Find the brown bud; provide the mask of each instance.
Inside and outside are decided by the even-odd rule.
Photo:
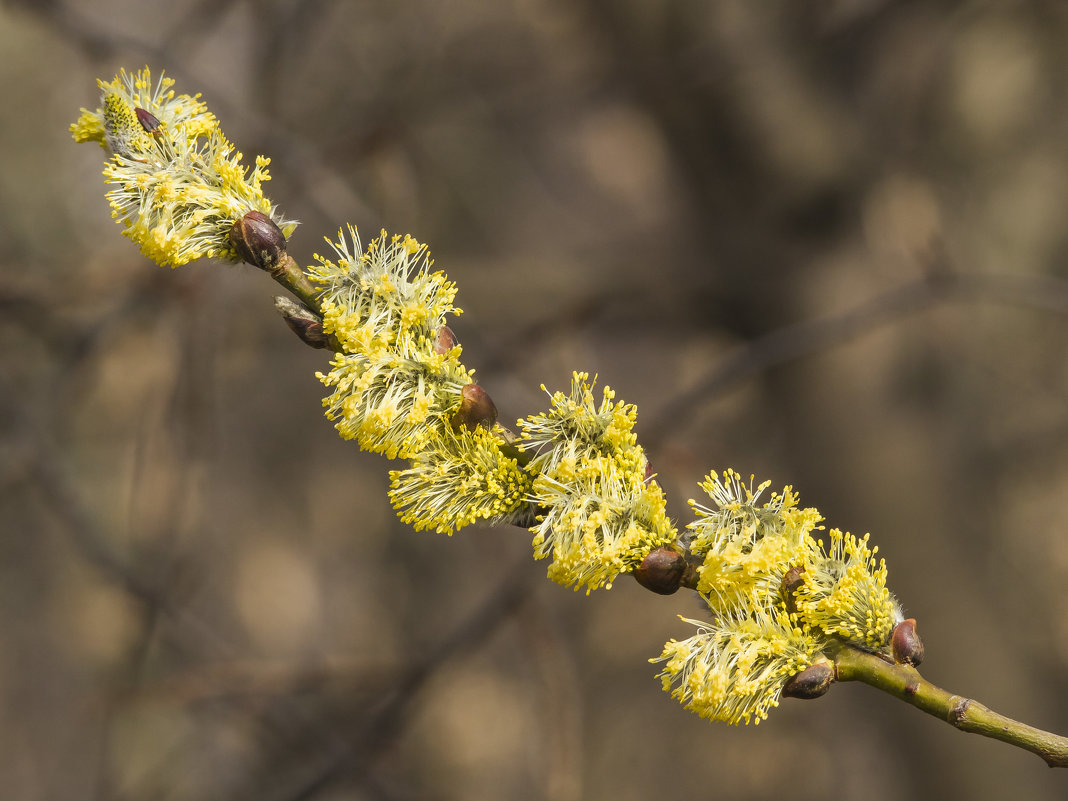
[[[827,692],[834,681],[834,670],[829,662],[824,661],[812,665],[796,674],[786,681],[781,692],[782,696],[803,699],[813,699],[821,696]]]
[[[473,429],[479,425],[490,427],[494,424],[497,418],[497,410],[492,400],[483,388],[473,383],[469,383],[463,387],[461,395],[461,405],[451,420],[453,428],[458,429],[462,427]]]
[[[659,547],[647,554],[640,566],[633,571],[633,575],[641,586],[657,594],[668,595],[672,594],[678,590],[686,565],[686,560],[683,554],[669,547]]]
[[[319,349],[329,347],[329,338],[323,330],[322,321],[319,315],[305,306],[290,299],[282,297],[275,297],[275,306],[290,329],[299,336],[304,343],[311,347]]]
[[[796,603],[795,592],[800,588],[804,581],[803,576],[804,570],[804,566],[792,566],[784,575],[781,581],[781,589],[787,609],[791,613],[796,612]]]
[[[655,474],[650,461],[647,458],[644,473],[644,482],[647,486],[651,482]]]
[[[911,618],[902,621],[895,626],[891,638],[892,651],[895,662],[915,666],[921,664],[924,658],[925,652],[924,646],[916,630],[916,620]]]
[[[229,240],[233,249],[243,261],[265,270],[272,270],[286,253],[286,242],[284,234],[275,222],[268,216],[258,211],[250,211],[234,223],[229,233]]]
[[[134,111],[137,118],[142,127],[147,133],[154,134],[161,124],[161,121],[151,113],[143,108],[135,107]]]
[[[437,336],[434,348],[434,353],[440,355],[446,353],[457,345],[458,341],[453,331],[447,326],[441,326],[437,331]]]

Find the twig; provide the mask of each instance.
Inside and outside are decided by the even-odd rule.
[[[306,305],[317,313],[321,313],[321,308],[319,302],[319,291],[312,283],[308,276],[304,271],[290,255],[284,254],[277,265],[267,271],[275,281],[285,288]]]
[[[888,663],[877,655],[849,647],[842,647],[834,656],[836,678],[840,681],[859,681],[888,693],[949,724],[962,731],[997,739],[1036,754],[1051,767],[1068,767],[1068,738],[1038,729],[995,712],[979,702],[946,691],[927,681],[913,666]]]

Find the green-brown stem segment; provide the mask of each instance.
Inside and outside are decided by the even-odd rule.
[[[1051,767],[1068,767],[1068,738],[1047,732],[996,713],[977,701],[950,693],[930,683],[912,666],[887,662],[877,655],[842,644],[832,655],[837,681],[860,681],[890,694],[929,714],[941,719],[960,730],[1000,740],[1038,755]]]
[[[276,265],[267,269],[273,279],[288,290],[308,307],[317,313],[321,313],[321,308],[319,296],[320,292],[305,272],[289,254],[285,253],[281,257]]]

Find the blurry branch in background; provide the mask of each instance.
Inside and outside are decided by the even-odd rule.
[[[739,382],[764,371],[849,342],[936,306],[957,302],[984,302],[992,304],[1017,306],[1068,316],[1068,283],[1044,276],[966,274],[942,268],[928,271],[920,278],[889,290],[840,313],[784,326],[738,347],[734,353],[719,361],[690,388],[675,393],[650,422],[644,425],[643,438],[651,444],[659,444],[680,421],[684,421],[710,397],[724,392]]]
[[[823,695],[835,681],[863,681],[965,730],[997,738],[1038,754],[1052,766],[1068,766],[1068,739],[1036,730],[931,686],[915,671],[925,652],[915,627],[886,586],[887,567],[867,541],[835,528],[824,534],[819,510],[801,507],[791,486],[765,496],[766,487],[731,470],[710,473],[702,484],[710,505],[691,501],[696,519],[680,532],[666,516],[663,493],[633,431],[637,410],[605,387],[597,400],[587,373],[575,372],[570,390],[549,393],[550,409],[518,421],[519,435],[498,423],[496,406],[459,359],[463,349],[449,326],[457,287],[433,267],[427,247],[408,236],[380,236],[364,248],[353,226],[328,242],[333,252],[304,271],[286,251],[286,236],[294,227],[263,194],[269,160],[258,156],[251,172],[198,96],[176,95],[168,78],[153,81],[148,69],[101,83],[101,109],[85,111],[71,129],[77,141],[97,142],[110,154],[105,170],[113,214],[147,257],[172,267],[203,257],[254,264],[293,294],[299,303],[280,298],[277,306],[292,330],[309,346],[334,352],[329,372],[318,376],[331,393],[323,403],[341,436],[408,466],[391,472],[390,498],[403,522],[449,534],[473,522],[511,523],[531,528],[535,557],[550,559],[549,578],[588,594],[629,573],[645,588],[666,596],[683,587],[696,591],[707,611],[691,638],[668,641],[660,658],[663,688],[701,716],[733,724],[762,721],[784,696],[809,699]],[[990,297],[1064,310],[1063,286],[1055,303],[1047,287],[955,276],[942,269],[847,313],[782,329],[740,350],[692,391],[675,399],[664,419],[682,415],[699,399],[759,370],[842,342],[950,297]],[[384,705],[388,719],[440,660],[493,625],[477,615],[469,627],[399,686],[398,706]],[[354,759],[352,748],[334,749],[292,797],[309,797]],[[510,578],[493,606],[511,608],[522,599],[524,582]],[[380,737],[385,724],[378,720],[370,737]]]
[[[370,703],[359,732],[346,738],[343,745],[319,754],[285,788],[275,789],[269,797],[269,801],[287,801],[310,798],[342,778],[359,783],[368,781],[373,758],[394,745],[421,689],[444,663],[475,649],[511,617],[527,598],[532,584],[532,573],[524,562],[505,572],[504,579],[482,605],[422,658],[409,666],[384,694]]]

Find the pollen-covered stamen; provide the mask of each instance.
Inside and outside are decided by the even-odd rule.
[[[197,95],[176,94],[173,89],[174,81],[162,75],[155,81],[146,67],[134,73],[123,70],[110,82],[98,81],[101,92],[101,107],[95,110],[83,109],[80,117],[70,128],[75,140],[81,142],[98,142],[112,153],[134,159],[144,157],[137,154],[150,140],[137,138],[151,133],[161,145],[172,136],[181,135],[191,142],[218,129],[218,121]]]
[[[542,511],[533,542],[536,558],[553,557],[548,576],[561,584],[592,589],[610,586],[617,574],[635,571],[652,550],[675,542],[678,533],[668,518],[661,488],[647,473],[648,462],[634,432],[636,406],[615,400],[615,392],[604,386],[598,402],[587,373],[574,372],[569,393],[558,391],[550,394],[551,409],[519,421],[521,448],[538,451],[528,464],[528,470],[537,475],[531,500]]]
[[[826,661],[821,652],[823,642],[809,632],[798,629],[780,607],[757,605],[747,609],[740,607],[722,610],[714,623],[687,620],[700,628],[698,634],[683,641],[669,640],[657,661],[665,663],[660,676],[664,688],[685,706],[703,717],[733,724],[759,722],[767,717],[768,711],[777,705],[788,680],[815,664]]]
[[[824,633],[868,648],[886,652],[895,626],[904,619],[899,606],[886,586],[887,569],[884,560],[876,558],[877,548],[868,546],[868,536],[861,538],[833,528],[828,534],[828,544],[819,546],[819,552],[810,554],[802,582],[794,592],[798,617],[808,625],[820,629]]]
[[[327,414],[343,437],[357,440],[361,447],[394,458],[412,458],[447,432],[465,431],[467,422],[482,430],[493,422],[492,405],[482,409],[470,396],[463,410],[464,388],[473,383],[471,374],[460,362],[461,347],[434,350],[447,316],[461,313],[452,303],[457,288],[443,273],[430,270],[433,264],[426,247],[409,236],[382,234],[364,249],[356,229],[351,226],[330,243],[334,258],[315,257],[319,263],[308,270],[323,315],[324,329],[337,343],[337,355],[331,363],[331,372],[319,377],[333,391],[324,401]],[[468,396],[479,390],[468,388]]]
[[[816,546],[812,533],[821,519],[817,510],[799,508],[796,495],[787,487],[781,493],[773,493],[764,503],[758,503],[768,483],[760,484],[754,491],[752,477],[746,485],[732,469],[719,476],[713,473],[701,484],[715,504],[713,509],[690,500],[698,518],[687,526],[691,530],[690,547],[693,554],[702,558],[697,589],[718,606],[745,603],[750,596],[775,597],[782,595],[782,580],[792,566],[805,564],[809,554]],[[792,602],[787,598],[788,611],[795,611]]]
[[[144,255],[162,265],[178,266],[202,257],[236,260],[247,254],[237,254],[228,235],[233,224],[249,211],[261,212],[275,221],[285,235],[292,233],[297,223],[284,219],[264,195],[261,185],[270,179],[267,157],[257,156],[251,170],[242,164],[242,156],[219,130],[218,121],[198,97],[174,93],[172,79],[161,77],[155,82],[147,68],[132,74],[123,71],[110,82],[100,81],[101,97],[99,109],[85,109],[70,130],[76,142],[98,142],[112,154],[103,171],[110,188],[107,195],[114,219],[124,227],[123,235],[137,243]]]
[[[485,428],[477,427],[472,430],[462,429],[456,433],[447,429],[430,441],[412,460],[408,469],[391,471],[390,499],[400,518],[418,530],[430,529],[449,534],[474,522],[507,520],[522,512],[529,492],[531,479],[515,460],[504,453],[494,434]]]
[[[109,151],[114,155],[136,161],[142,161],[146,153],[151,150],[153,141],[146,133],[138,115],[133,107],[120,93],[112,91],[104,94],[102,114],[104,141]]]

